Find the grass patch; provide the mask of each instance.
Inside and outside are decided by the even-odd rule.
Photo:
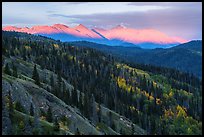
[[[14,81],[15,79],[16,81],[16,78],[12,76],[8,75],[4,73],[2,73],[2,79],[8,81],[10,83]]]
[[[106,135],[117,135],[117,133],[115,132],[106,125],[107,124],[101,123],[97,123],[96,126],[97,129],[104,132]]]
[[[25,122],[24,124],[25,119],[30,119],[30,120],[32,124],[30,125],[32,125],[34,121],[34,117],[31,116],[18,111],[14,110],[13,118],[13,122],[15,129],[14,127],[15,131],[15,134],[23,134],[23,130],[22,129],[24,128]],[[53,123],[50,123],[44,120],[40,120],[39,118],[39,121],[40,129],[38,129],[36,130],[43,132],[40,134],[45,135],[62,135],[71,134],[71,132],[68,132],[60,128],[61,129],[57,132],[53,130],[54,126]],[[34,126],[33,124],[32,128]]]

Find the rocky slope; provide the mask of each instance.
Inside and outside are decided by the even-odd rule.
[[[77,128],[81,134],[92,134],[96,135],[109,134],[120,134],[104,124],[100,124],[95,125],[83,116],[80,113],[78,109],[72,106],[68,105],[45,89],[50,86],[49,84],[49,78],[52,74],[55,80],[57,78],[56,74],[46,69],[41,69],[39,65],[37,67],[40,77],[43,82],[43,86],[39,87],[38,85],[34,84],[34,80],[31,78],[34,65],[33,63],[29,63],[19,58],[10,57],[5,59],[5,63],[11,64],[12,61],[17,67],[19,71],[19,76],[18,78],[2,73],[2,95],[3,103],[7,99],[10,90],[11,94],[13,102],[20,102],[28,115],[30,109],[31,103],[34,108],[34,112],[38,115],[41,120],[42,121],[52,125],[53,124],[44,120],[43,117],[40,117],[40,112],[43,111],[47,113],[48,107],[52,107],[53,116],[62,117],[60,116],[65,116],[71,121],[69,126],[66,128],[60,125],[60,127],[63,132],[59,134],[75,134]],[[102,115],[105,119],[110,111],[114,114],[114,121],[118,121],[118,131],[121,127],[125,129],[130,133],[130,128],[131,122],[126,119],[118,114],[102,106]],[[3,134],[9,134],[9,131],[12,126],[10,120],[8,116],[8,108],[6,107],[6,103],[1,104],[3,105],[4,111],[2,119],[3,119],[3,123],[2,128]],[[136,130],[135,134],[145,134],[145,131],[134,124]],[[63,79],[66,85],[66,89],[67,88],[69,92],[74,87],[68,83]],[[22,114],[20,115],[22,116],[27,114],[16,111],[16,115]]]

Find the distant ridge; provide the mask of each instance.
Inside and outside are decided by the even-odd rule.
[[[83,25],[84,24],[79,24],[78,26],[72,27],[62,24],[55,24],[50,26],[46,25],[40,26],[34,26],[30,28],[26,27],[22,27],[22,28],[14,26],[6,26],[1,30],[8,31],[25,32],[31,34],[39,34],[45,36],[47,36],[56,40],[60,40],[64,42],[79,41],[83,40],[93,42],[115,46],[119,45],[130,46],[131,44],[123,44],[126,43],[132,43],[133,46],[134,45],[138,45],[143,48],[166,48],[170,46],[168,45],[174,46],[183,43],[187,42],[187,40],[181,38],[175,37],[171,37],[157,30],[153,29],[137,29],[129,28],[119,25],[108,30],[95,28],[94,29],[90,29]]]

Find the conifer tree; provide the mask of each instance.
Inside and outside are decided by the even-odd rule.
[[[13,75],[14,77],[18,77],[17,71],[17,67],[12,63],[13,69]]]
[[[52,75],[51,74],[50,81],[51,88],[54,88],[54,76]]]
[[[102,117],[101,112],[101,106],[102,105],[98,104],[98,113],[97,111],[98,117],[98,121],[101,122],[101,117],[102,119],[101,115]]]
[[[55,118],[54,125],[54,131],[58,132],[60,128],[60,126],[58,122],[57,118]]]
[[[41,129],[39,117],[37,114],[38,113],[35,113],[34,118],[33,129],[32,133],[34,134],[32,135],[39,135],[41,133]]]
[[[80,135],[79,129],[77,127],[75,134],[76,135]]]
[[[109,121],[109,125],[111,128],[113,123],[112,116],[112,112],[110,110],[108,114]]]
[[[134,135],[134,126],[132,122],[131,127],[131,135]]]
[[[9,102],[9,117],[11,120],[12,122],[13,118],[13,114],[14,110],[13,103],[11,95],[11,91],[9,89],[9,96],[8,94]]]
[[[71,91],[67,90],[65,92],[65,103],[69,105],[70,105],[72,100],[71,101],[70,92]]]
[[[121,127],[120,130],[120,135],[123,135],[123,131]]]
[[[30,111],[30,115],[33,116],[34,116],[34,109],[32,104],[31,102]]]
[[[59,92],[61,92],[61,84],[62,80],[61,75],[59,72],[57,76],[59,77],[57,77],[58,87]]]
[[[82,112],[83,106],[83,102],[82,93],[80,91],[79,98],[79,108]]]
[[[8,63],[7,63],[5,67],[5,71],[4,71],[6,74],[11,75],[11,73]]]
[[[95,100],[94,96],[92,93],[91,100],[91,105],[90,103],[91,107],[90,105],[91,109],[90,108],[91,112],[91,115],[93,123],[96,123],[98,119],[97,116],[98,116],[96,111]]]
[[[15,105],[15,109],[21,112],[25,113],[27,111],[25,109],[19,101],[17,101]]]
[[[78,99],[76,87],[75,86],[73,91],[72,89],[72,96],[71,94],[73,103],[77,108],[78,104]]]
[[[47,113],[47,117],[46,118],[48,122],[52,122],[53,121],[52,114],[52,110],[50,106],[49,107]]]
[[[32,79],[36,80],[35,81],[35,85],[36,84],[40,86],[40,80],[38,72],[36,67],[36,63],[34,67]]]
[[[90,106],[89,102],[89,98],[86,92],[85,91],[84,99],[84,103],[83,112],[85,116],[85,117],[89,118],[90,114],[89,116],[89,108],[90,108],[89,104]]]

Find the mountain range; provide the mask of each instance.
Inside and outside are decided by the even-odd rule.
[[[37,34],[55,39],[56,40],[61,40],[62,42],[83,41],[88,41],[97,43],[101,44],[105,44],[111,46],[118,46],[135,47],[135,46],[143,48],[166,48],[171,47],[177,45],[181,43],[187,42],[187,40],[177,37],[171,37],[162,32],[159,31],[155,29],[139,29],[129,28],[119,25],[115,27],[110,29],[106,29],[96,28],[90,29],[80,23],[78,26],[72,27],[67,26],[63,24],[55,24],[51,26],[43,25],[45,26],[34,26],[30,28],[26,27],[6,26],[1,29],[5,31],[10,31],[23,32],[31,34]]]

